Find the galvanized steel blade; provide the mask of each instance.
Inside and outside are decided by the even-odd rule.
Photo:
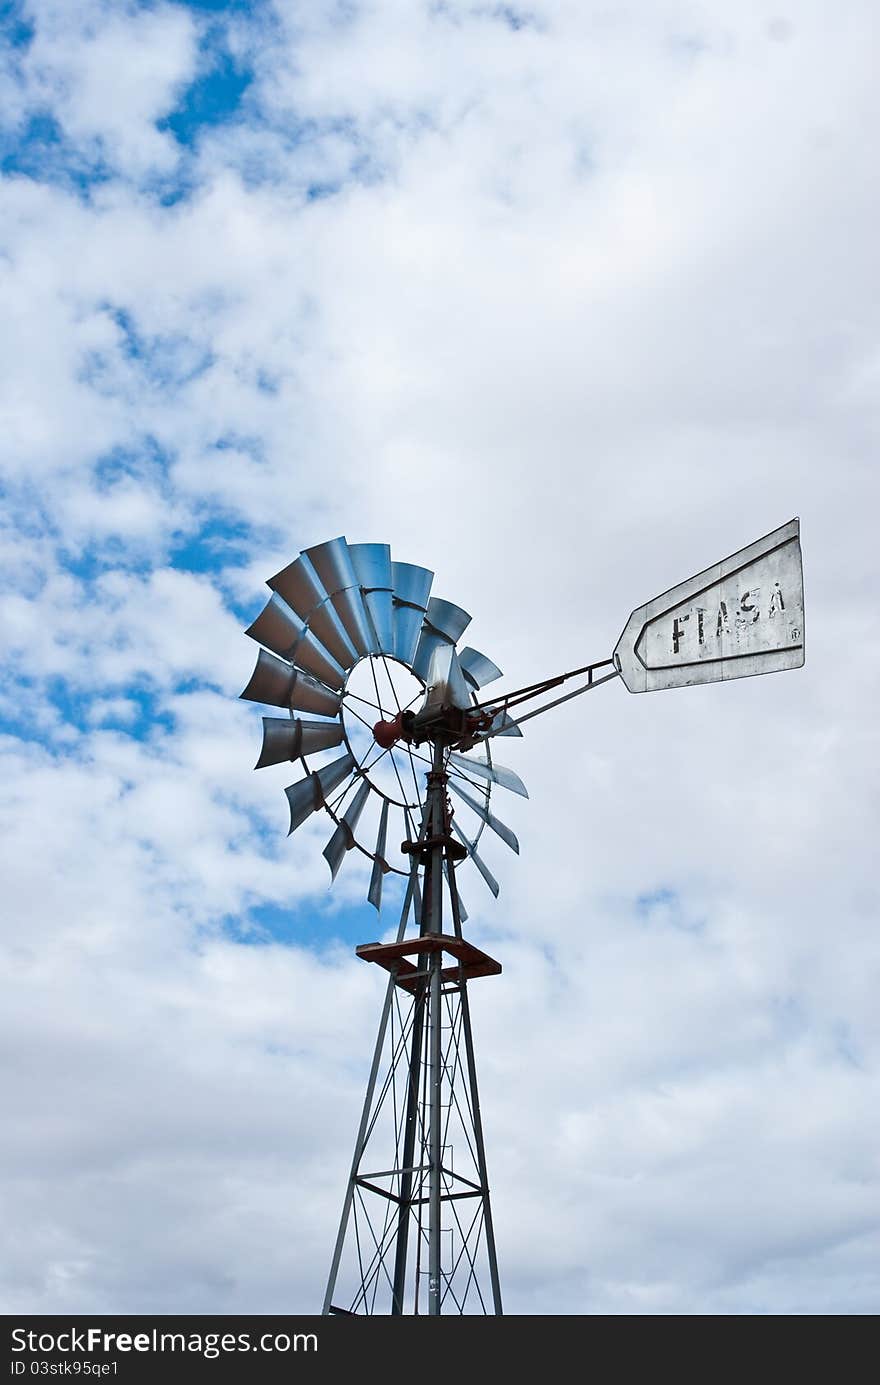
[[[390,545],[372,543],[347,546],[359,582],[375,636],[375,644],[379,652],[394,655],[394,629],[392,596],[393,584]]]
[[[290,709],[311,712],[317,715],[332,717],[338,715],[342,705],[342,696],[327,689],[323,683],[297,668],[293,674],[292,684],[289,695]]]
[[[293,563],[267,580],[270,588],[279,594],[310,628],[317,638],[344,669],[349,669],[357,661],[358,653],[348,636],[313,565],[307,555],[301,554]]]
[[[254,670],[246,687],[240,694],[240,698],[268,705],[287,707],[291,705],[290,698],[295,672],[289,663],[263,649],[260,649]]]
[[[285,792],[289,802],[291,819],[288,835],[298,828],[314,812],[323,806],[326,799],[356,768],[356,763],[351,753],[347,753],[318,772],[309,774],[301,781],[286,788]]]
[[[274,594],[257,618],[245,631],[246,635],[283,658],[292,658],[297,645],[305,633],[304,623],[279,595]]]
[[[503,766],[494,763],[490,765],[486,762],[457,752],[450,752],[448,758],[453,765],[473,775],[504,787],[525,798],[529,797],[528,792],[523,782],[515,772]]]
[[[283,719],[263,717],[262,721],[263,729],[263,739],[261,752],[255,767],[257,769],[297,758],[301,739],[301,723],[287,718]]]
[[[377,640],[364,599],[358,587],[352,587],[334,594],[332,602],[341,620],[357,649],[360,657],[378,652]]]
[[[345,683],[345,672],[337,662],[323,647],[313,634],[308,629],[293,654],[293,660],[296,666],[313,675],[333,689],[340,691]]]
[[[359,787],[353,799],[322,853],[331,869],[331,880],[335,879],[346,853],[355,846],[354,834],[371,790],[370,784],[365,779]]]
[[[457,643],[464,631],[471,622],[472,616],[454,603],[432,596],[427,602],[426,615],[428,623],[453,643]]]
[[[394,631],[394,658],[411,667],[425,613],[419,608],[398,602],[395,598],[393,605]]]
[[[275,592],[264,609],[245,633],[278,655],[289,660],[313,674],[335,690],[341,689],[345,679],[344,670],[307,629],[297,613]]]
[[[435,648],[441,645],[455,645],[472,618],[467,612],[452,603],[432,596],[429,600],[412,664],[413,672],[423,679],[427,680],[431,656]]]
[[[414,565],[392,561],[392,573],[394,597],[394,656],[411,667],[428,601],[434,572]]]
[[[384,798],[382,806],[373,862],[370,884],[367,899],[380,913],[384,873],[388,868],[388,864],[385,858],[389,804],[388,800]]]
[[[357,585],[358,581],[345,536],[338,537],[310,547],[304,551],[321,581],[326,592],[331,595],[340,590]]]
[[[515,852],[519,855],[519,843],[513,831],[497,818],[454,779],[450,778],[448,787],[460,798]]]
[[[349,839],[346,827],[340,823],[336,828],[322,853],[331,869],[331,881],[335,880],[337,874],[346,853],[352,844]]]
[[[309,755],[341,744],[344,734],[342,726],[338,721],[324,722],[271,718],[263,717],[263,741],[261,753],[255,768],[260,768],[294,759],[302,755]]]
[[[317,782],[320,802],[317,806],[322,806],[351,772],[356,768],[356,763],[351,753],[347,751],[345,755],[323,767],[313,776]]]
[[[309,619],[309,628],[326,648],[331,652],[341,666],[348,671],[359,659],[359,652],[350,638],[330,598],[326,602],[311,612]]]
[[[345,538],[339,537],[306,550],[307,555],[331,598],[334,608],[359,656],[363,657],[376,650],[371,624],[362,596],[358,579]]]
[[[378,651],[390,656],[394,656],[394,609],[391,589],[378,589],[364,593],[364,601],[370,617]]]
[[[344,738],[344,729],[339,721],[322,722],[302,720],[298,722],[300,729],[300,747],[299,754],[305,756],[317,753],[323,750],[333,748],[341,744]]]
[[[804,662],[804,592],[798,518],[634,610],[614,650],[613,660],[629,692],[642,692],[727,680],[800,667]]]
[[[523,733],[515,721],[504,711],[500,711],[494,718],[489,729],[481,739],[497,736],[522,737]]]
[[[485,655],[470,647],[467,647],[459,653],[459,660],[466,677],[478,688],[482,687],[502,676],[501,670]]]
[[[309,774],[301,781],[285,789],[290,811],[290,825],[288,831],[288,836],[301,825],[321,806],[317,799],[314,775]]]
[[[393,584],[390,545],[378,543],[347,544],[349,556],[356,581],[363,590],[381,589],[392,590]]]
[[[311,612],[327,599],[328,594],[321,580],[307,555],[301,553],[296,559],[267,580],[267,585],[274,591],[278,592],[283,598],[300,616],[303,621],[307,620]]]
[[[457,877],[455,881],[455,886],[458,903],[459,915],[459,920],[463,925],[467,920],[469,916],[458,888]],[[443,868],[447,883],[451,895],[452,889],[452,885],[450,881],[450,868],[448,862],[444,861]]]
[[[500,892],[500,888],[495,878],[479,854],[474,843],[470,841],[453,819],[452,824],[453,830],[468,851],[469,855],[493,894],[497,898]]]
[[[425,613],[428,603],[430,590],[434,575],[432,571],[419,566],[393,560],[392,565],[393,593],[398,600],[419,608]]]

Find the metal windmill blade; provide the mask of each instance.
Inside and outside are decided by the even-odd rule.
[[[392,562],[394,625],[394,657],[411,668],[427,608],[433,573],[423,568],[400,562]]]
[[[278,594],[274,594],[264,609],[245,633],[283,659],[291,661],[300,669],[313,675],[333,690],[341,690],[345,681],[345,670],[320,642],[292,608]]]
[[[290,810],[290,821],[289,834],[304,823],[313,813],[326,806],[328,797],[343,783],[349,780],[356,771],[356,760],[347,752],[337,760],[316,772],[307,774],[306,778],[285,790]]]
[[[430,674],[432,655],[436,649],[443,647],[454,649],[465,628],[470,624],[471,618],[469,614],[451,603],[432,597],[428,603],[413,661],[413,670],[428,683]]]
[[[375,650],[375,640],[358,578],[345,538],[341,537],[308,549],[306,553],[319,577],[341,622],[360,658]]]
[[[261,648],[254,672],[249,683],[240,696],[244,699],[285,708],[291,711],[304,711],[328,717],[337,716],[341,706],[341,694],[333,692],[310,674],[295,668],[285,661]]]
[[[501,670],[489,659],[485,655],[468,646],[459,653],[459,661],[465,676],[475,689],[479,689],[503,676]]]
[[[519,842],[512,830],[492,813],[484,803],[479,800],[454,779],[450,779],[449,787],[477,816],[517,854],[519,854]]]
[[[364,601],[375,639],[374,646],[377,651],[389,655],[394,655],[394,611],[393,600],[394,588],[390,546],[383,544],[348,545],[353,567],[360,583]]]
[[[350,850],[356,845],[355,832],[370,792],[370,784],[364,779],[360,784],[354,798],[339,822],[323,853],[331,869],[331,878],[335,879],[346,852]]]
[[[286,761],[292,761],[302,756],[340,745],[344,735],[342,726],[336,722],[304,721],[300,719],[284,719],[263,717],[263,746],[255,768],[261,768]]]
[[[483,761],[472,756],[450,751],[448,759],[449,764],[461,772],[464,778],[473,775],[504,787],[528,799],[528,791],[519,776],[515,772],[492,761]]]
[[[284,599],[303,621],[308,623],[312,632],[337,661],[343,669],[349,669],[360,655],[349,636],[309,556],[303,554],[292,563],[268,580],[268,585]]]
[[[384,799],[380,812],[380,822],[375,845],[374,858],[368,895],[368,902],[372,904],[377,913],[381,911],[382,889],[384,876],[389,867],[385,858],[389,805],[388,801]]]
[[[467,838],[453,818],[452,825],[452,830],[467,849],[470,858],[474,863],[496,899],[501,891],[497,881],[477,851],[476,843]]]

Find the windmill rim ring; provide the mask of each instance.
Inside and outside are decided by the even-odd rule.
[[[360,843],[354,833],[350,832],[352,846],[374,863],[381,860],[387,868],[386,874],[392,873],[407,877],[410,873],[409,869],[405,870],[392,865],[387,856],[380,858],[377,853],[371,851]],[[343,797],[347,796],[349,790],[356,780],[362,779],[374,787],[358,767],[353,773],[352,777],[346,786]],[[322,806],[337,827],[342,825],[342,820],[335,810],[325,801]],[[300,761],[307,773],[311,773],[305,756],[301,756]]]
[[[357,766],[357,774],[370,784],[371,788],[391,805],[402,808],[406,813],[421,810],[421,801],[413,803],[407,800],[394,798],[380,787],[369,775],[369,767],[365,769],[352,746],[345,720],[345,699],[349,691],[349,683],[354,670],[361,667],[369,660],[380,659],[384,661],[390,660],[404,670],[420,684],[422,691],[426,686],[424,680],[414,672],[413,667],[395,656],[379,652],[368,652],[353,663],[346,673],[341,695],[341,701],[338,715],[342,729],[345,746]],[[380,705],[380,715],[386,715]],[[393,747],[388,753],[393,756]]]

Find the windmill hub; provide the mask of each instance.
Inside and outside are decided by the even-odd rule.
[[[409,739],[404,726],[404,712],[399,712],[395,717],[388,721],[380,720],[373,725],[373,736],[377,745],[384,750],[390,750],[403,738]]]
[[[377,745],[386,750],[390,749],[401,741],[418,746],[428,741],[438,741],[448,748],[468,749],[473,746],[477,733],[488,728],[493,718],[479,713],[467,713],[458,708],[442,706],[430,708],[420,714],[405,709],[388,721],[378,721],[373,728],[373,736]]]

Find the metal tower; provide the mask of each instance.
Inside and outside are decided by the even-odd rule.
[[[452,835],[443,740],[433,741],[433,765],[427,776],[427,800],[418,838],[403,844],[413,863],[397,940],[358,947],[357,955],[391,972],[324,1304],[324,1312],[457,1313],[502,1311],[468,999],[467,980],[500,972],[500,965],[463,939],[455,866],[468,852]],[[417,936],[403,936],[411,904],[421,920]],[[448,888],[450,930],[443,927],[445,883]]]
[[[499,887],[481,853],[484,830],[519,852],[517,838],[488,806],[496,787],[528,797],[519,776],[493,761],[490,744],[499,736],[520,736],[524,721],[620,676],[630,693],[686,686],[799,667],[804,663],[803,583],[797,519],[633,611],[611,657],[481,702],[479,690],[502,674],[484,654],[455,647],[471,618],[459,607],[430,596],[432,572],[392,560],[385,544],[349,545],[343,537],[307,550],[267,582],[274,594],[246,633],[264,646],[243,698],[286,709],[287,717],[264,717],[260,768],[300,759],[306,776],[287,788],[291,832],[325,808],[335,826],[323,852],[334,880],[347,853],[355,849],[372,862],[367,899],[380,911],[385,875],[399,876],[404,897],[395,938],[358,947],[357,956],[386,970],[389,976],[323,1308],[324,1314],[501,1314],[502,1306],[468,997],[468,981],[500,973],[501,965],[466,939],[457,871],[470,861],[496,897]],[[402,825],[401,856],[388,849],[389,822]],[[546,695],[574,677],[583,680],[574,690],[548,700]],[[311,768],[308,760],[344,746],[344,754]]]

